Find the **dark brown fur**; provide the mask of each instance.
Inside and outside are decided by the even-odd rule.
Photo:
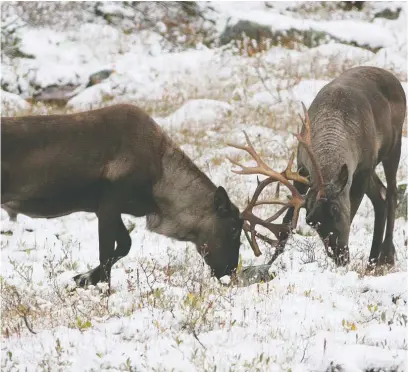
[[[396,175],[400,158],[402,129],[406,111],[406,97],[401,84],[395,76],[383,69],[372,67],[356,67],[348,70],[321,89],[312,103],[308,111],[311,123],[311,134],[312,146],[319,164],[325,185],[325,199],[316,200],[317,191],[315,173],[307,153],[303,147],[299,145],[297,158],[298,166],[302,175],[311,177],[312,185],[310,189],[299,183],[294,184],[298,190],[306,196],[307,223],[315,226],[321,237],[332,250],[337,264],[344,264],[349,261],[348,244],[350,226],[365,193],[374,205],[375,223],[370,259],[371,263],[394,265],[395,248],[393,244],[393,234],[397,193],[396,184]],[[374,170],[379,163],[383,163],[387,184],[387,189],[382,183]],[[289,223],[294,210],[289,210],[283,221]]]
[[[2,140],[1,159],[2,205],[8,212],[25,214],[31,217],[53,218],[81,211],[97,213],[98,221],[100,265],[105,269],[96,268],[75,278],[80,285],[95,284],[99,281],[109,282],[112,265],[129,252],[131,244],[130,236],[121,219],[121,214],[126,213],[137,217],[146,216],[150,230],[181,240],[193,241],[217,277],[231,273],[238,265],[239,239],[242,225],[237,208],[233,205],[222,187],[217,188],[171,140],[148,115],[136,107],[129,105],[116,105],[109,107],[77,114],[15,117],[3,117],[1,125]]]

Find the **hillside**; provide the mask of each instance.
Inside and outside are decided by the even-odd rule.
[[[297,233],[290,239],[283,254],[271,265],[266,282],[250,278],[236,286],[223,286],[212,277],[192,244],[179,242],[146,231],[144,219],[124,215],[125,226],[131,231],[132,249],[112,270],[112,294],[108,297],[95,288],[70,292],[74,285],[72,277],[98,264],[97,218],[92,214],[79,213],[57,219],[32,219],[19,214],[15,223],[1,209],[1,298],[2,332],[1,371],[314,371],[331,372],[408,371],[407,304],[407,224],[404,215],[396,220],[394,239],[397,252],[397,266],[382,275],[364,275],[372,240],[374,213],[370,202],[365,196],[349,233],[351,262],[346,268],[336,268],[315,232],[306,224],[303,210]],[[153,4],[131,6],[126,2],[99,2],[50,8],[20,8],[16,3],[2,4],[1,116],[76,112],[123,102],[134,104],[146,110],[214,182],[225,187],[236,205],[242,209],[256,187],[257,177],[235,175],[227,156],[243,160],[242,154],[225,143],[244,143],[244,129],[272,168],[283,170],[297,142],[291,134],[300,126],[301,100],[308,107],[320,89],[347,68],[364,65],[387,68],[399,78],[407,94],[407,2],[364,2],[362,9],[344,9],[339,2],[201,2],[184,9]],[[256,258],[242,234],[241,263],[243,267],[266,264],[274,251],[261,244],[262,256]],[[406,183],[408,176],[408,144],[406,123],[397,181]],[[243,29],[260,39],[256,43],[240,36]],[[274,207],[262,207],[260,217],[271,215]],[[376,169],[384,182],[383,168]]]

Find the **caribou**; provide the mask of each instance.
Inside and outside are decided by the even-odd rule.
[[[193,242],[216,278],[232,274],[238,266],[240,239],[243,222],[236,207],[222,186],[217,187],[170,138],[148,114],[133,105],[120,104],[108,107],[74,114],[13,117],[1,117],[1,206],[11,215],[19,213],[34,218],[54,218],[81,211],[95,213],[98,219],[99,255],[100,265],[89,271],[73,277],[78,286],[84,287],[102,282],[110,283],[112,265],[129,253],[131,246],[131,238],[121,218],[122,213],[140,217],[146,216],[147,228],[152,231],[178,240]]]
[[[279,173],[270,168],[255,150],[246,134],[247,146],[230,145],[248,152],[256,162],[256,166],[248,167],[230,159],[233,164],[240,166],[242,170],[232,170],[239,174],[259,174],[268,177],[258,184],[253,197],[242,213],[244,221],[244,230],[256,255],[261,254],[255,237],[274,243],[282,251],[290,232],[297,226],[300,208],[306,208],[306,222],[316,229],[325,246],[327,254],[341,267],[349,262],[349,237],[350,227],[365,194],[370,199],[374,208],[375,221],[368,268],[385,265],[393,266],[395,262],[395,249],[393,238],[397,192],[396,176],[400,158],[402,130],[406,112],[406,97],[400,81],[391,73],[381,68],[361,66],[347,70],[320,90],[308,110],[302,102],[304,116],[300,133],[295,134],[298,140],[297,157],[297,172],[291,171],[294,160],[293,154],[286,169]],[[291,191],[290,201],[282,201],[278,199],[257,201],[264,187],[274,182],[284,185]],[[253,208],[263,204],[277,204],[283,206],[276,214],[265,220],[258,218],[253,212]],[[275,242],[256,232],[256,224],[268,229],[279,239]],[[375,170],[379,162],[383,165],[387,186],[382,183]],[[286,211],[282,224],[272,223]]]

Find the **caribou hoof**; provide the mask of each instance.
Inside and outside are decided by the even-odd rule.
[[[336,257],[338,258],[334,258],[336,259],[334,260],[337,267],[344,267],[348,265],[350,261],[349,260],[349,259],[342,257]]]
[[[93,285],[95,286],[100,280],[100,271],[99,267],[96,268],[91,270],[85,273],[84,273],[77,275],[73,278],[75,282],[78,287],[86,289],[88,286]]]
[[[386,238],[382,244],[381,246],[380,253],[378,259],[378,265],[381,266],[389,266],[393,267],[395,264],[395,247],[393,243],[392,239]]]
[[[366,275],[372,275],[375,271],[377,263],[377,260],[375,259],[370,259],[369,262],[366,267],[365,274]]]
[[[350,260],[349,258],[349,254],[348,250],[343,250],[339,252],[338,251],[332,256],[335,263],[337,267],[343,267],[349,264]]]

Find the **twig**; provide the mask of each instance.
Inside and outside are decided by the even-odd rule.
[[[23,311],[18,308],[21,306],[17,306],[17,311],[23,319],[25,324],[27,328],[32,334],[36,334],[37,333],[33,330],[28,321],[27,316],[28,311]],[[14,289],[14,293],[16,296],[18,300],[18,304],[22,306],[23,309],[25,309],[25,307],[21,302],[21,298],[19,294],[16,289],[17,288],[12,288]]]
[[[27,328],[32,334],[36,334],[35,330],[34,332],[33,330],[29,324],[28,321],[27,316],[26,314],[22,314],[24,315],[22,316],[24,320],[25,324]]]
[[[262,75],[260,68],[261,67],[265,70],[266,70],[265,66],[260,62],[260,56],[257,60],[258,63],[255,66],[256,71],[259,78],[262,84],[265,89],[272,97],[272,98],[277,100],[277,102],[282,102],[282,99],[279,93],[276,94],[267,86],[265,78]],[[260,66],[261,64],[262,64],[262,66]]]
[[[206,348],[199,339],[197,335],[195,330],[193,328],[192,333],[194,337],[205,350],[206,350]]]

